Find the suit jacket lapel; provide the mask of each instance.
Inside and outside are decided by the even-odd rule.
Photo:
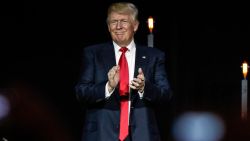
[[[101,57],[103,61],[104,67],[105,65],[105,70],[107,70],[107,72],[114,66],[116,65],[116,61],[114,48],[112,44],[110,43],[108,43],[107,46],[104,46],[101,54],[102,55]]]
[[[147,65],[149,60],[147,59],[149,59],[147,55],[143,50],[143,47],[139,46],[137,48],[136,46],[136,51],[135,64],[134,77],[137,77],[138,73],[138,69],[141,68],[142,68],[143,72],[146,72],[147,68]]]

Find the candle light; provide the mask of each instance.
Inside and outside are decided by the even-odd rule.
[[[244,120],[248,119],[247,118],[247,79],[248,67],[249,67],[246,61],[242,64],[241,68],[242,67],[243,78],[242,83],[242,87],[241,91],[242,95],[241,100],[241,118]]]
[[[154,19],[150,16],[148,19],[148,26],[150,33],[148,35],[148,45],[149,47],[153,47],[154,46],[153,41],[153,37],[154,39],[153,35],[154,21]]]
[[[148,27],[150,31],[151,34],[153,32],[154,24],[154,19],[150,16],[148,19]]]
[[[244,62],[242,65],[242,71],[244,79],[246,79],[248,71],[248,66],[247,62]]]

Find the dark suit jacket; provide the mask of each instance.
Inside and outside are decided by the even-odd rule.
[[[113,94],[107,99],[105,99],[105,85],[108,80],[107,73],[112,67],[116,65],[114,48],[112,42],[108,43],[96,45],[84,48],[82,60],[83,61],[80,79],[76,87],[77,98],[86,108],[85,121],[83,133],[83,141],[118,141],[119,129],[119,111],[120,109],[118,89],[116,88]],[[165,70],[165,54],[158,49],[145,46],[136,45],[136,49],[135,68],[134,77],[136,77],[138,72],[138,68],[142,68],[146,79],[145,82],[145,86],[144,95],[142,99],[138,95],[137,91],[131,90],[130,134],[133,141],[160,141],[160,137],[154,112],[154,107],[157,103],[164,102],[170,98],[170,89]]]

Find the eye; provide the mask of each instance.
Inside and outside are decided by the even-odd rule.
[[[110,24],[114,25],[118,23],[118,20],[112,20],[111,19]]]
[[[128,20],[121,20],[122,25],[123,24],[127,24],[128,22]]]
[[[110,20],[109,24],[112,26],[116,26],[118,24],[121,26],[127,26],[129,24],[129,20],[124,19],[118,20],[113,19],[115,20]]]

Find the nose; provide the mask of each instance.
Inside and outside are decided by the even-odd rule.
[[[116,28],[117,29],[121,29],[122,28],[122,24],[121,21],[117,21]]]

